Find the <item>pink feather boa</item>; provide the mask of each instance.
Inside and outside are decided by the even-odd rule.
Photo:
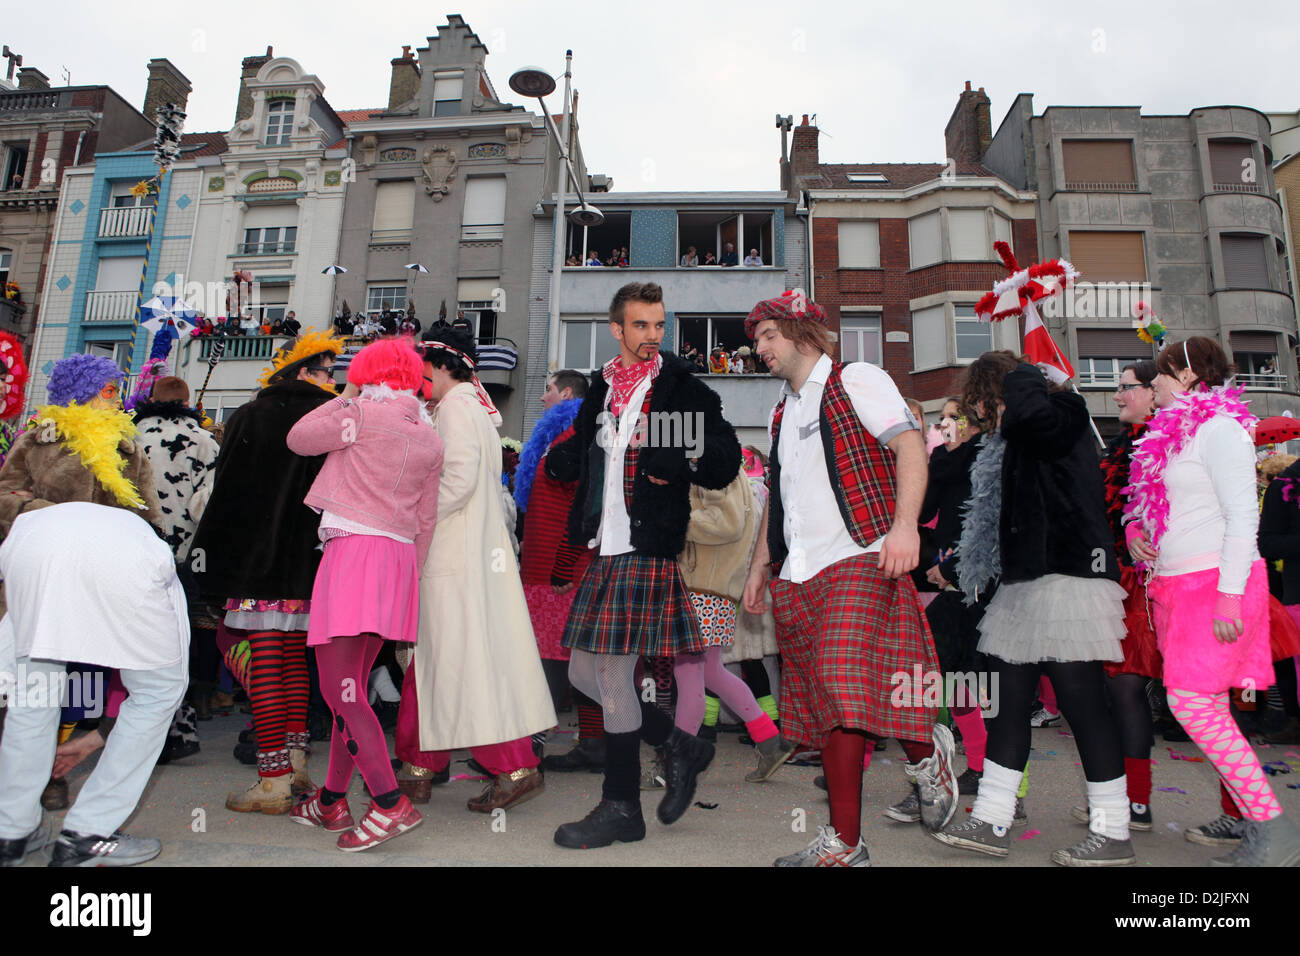
[[[1164,473],[1171,460],[1183,450],[1204,423],[1221,414],[1232,418],[1251,434],[1259,421],[1240,399],[1246,389],[1242,386],[1226,386],[1207,390],[1184,393],[1178,402],[1159,411],[1149,422],[1145,435],[1135,443],[1130,466],[1130,485],[1122,490],[1127,500],[1124,510],[1124,523],[1137,522],[1144,532],[1153,549],[1157,549],[1168,526],[1169,505]],[[1138,567],[1146,571],[1147,563],[1138,561]]]

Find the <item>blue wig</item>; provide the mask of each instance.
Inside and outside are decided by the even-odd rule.
[[[96,397],[106,385],[121,380],[124,376],[122,370],[109,358],[87,354],[76,354],[55,362],[46,387],[51,405],[66,406],[74,402],[85,403]]]

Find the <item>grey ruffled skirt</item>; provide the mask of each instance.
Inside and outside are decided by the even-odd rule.
[[[977,650],[1014,664],[1024,664],[1045,661],[1070,662],[1099,660],[1120,662],[1124,657],[1121,642],[1126,635],[1123,588],[1112,580],[1050,574],[1032,581],[1000,584],[979,626],[981,636]]]

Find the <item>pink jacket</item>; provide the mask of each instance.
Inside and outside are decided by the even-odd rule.
[[[334,399],[302,417],[286,436],[289,449],[303,456],[328,455],[304,502],[311,508],[328,511],[372,528],[415,540],[418,567],[423,568],[436,519],[443,446],[433,426],[422,419],[417,398],[401,395],[388,400]]]

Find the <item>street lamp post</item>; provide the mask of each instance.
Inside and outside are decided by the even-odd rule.
[[[557,84],[550,74],[536,67],[525,67],[511,76],[509,84],[513,92],[538,99],[546,126],[556,141],[559,159],[555,195],[552,269],[550,284],[547,342],[547,363],[548,375],[560,369],[559,343],[560,337],[560,280],[564,261],[564,211],[568,181],[572,181],[580,205],[568,216],[575,224],[589,226],[598,225],[604,221],[603,213],[585,201],[569,153],[569,143],[571,119],[571,72],[572,50],[566,50],[565,83],[561,130],[557,130],[543,97],[556,90]]]

